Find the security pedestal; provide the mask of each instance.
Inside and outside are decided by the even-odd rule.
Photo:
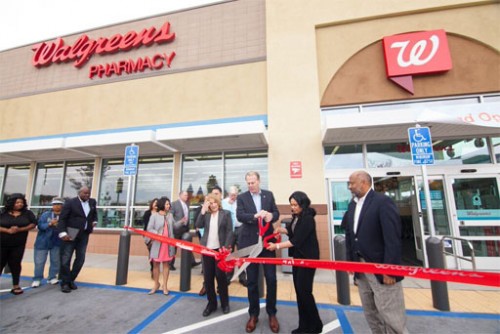
[[[118,256],[117,265],[116,278],[115,285],[123,285],[127,284],[128,271],[129,259],[130,247],[131,235],[129,231],[124,229],[120,234]]]
[[[191,251],[186,250],[182,249],[181,252],[180,280],[180,291],[190,291],[191,278],[192,258],[193,256]],[[190,242],[192,241],[192,237],[189,232],[185,232],[182,236],[182,240]]]
[[[439,268],[444,269],[446,268],[444,255],[442,249],[442,245],[441,240],[435,237],[429,237],[426,241],[426,245],[429,267],[432,268]],[[435,281],[431,281],[431,289],[434,309],[435,308],[442,311],[450,311],[449,299],[448,297],[447,282]]]
[[[349,276],[347,272],[336,270],[336,277],[337,299],[338,303],[344,305],[350,305],[350,295]],[[341,235],[334,236],[334,253],[336,261],[346,261],[346,252],[345,237]]]

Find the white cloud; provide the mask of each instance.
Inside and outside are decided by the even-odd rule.
[[[0,1],[0,51],[38,42],[103,26],[164,13],[211,3],[222,2],[219,0],[147,0],[143,1],[123,0],[87,0],[83,1],[65,0],[16,0],[14,1]]]

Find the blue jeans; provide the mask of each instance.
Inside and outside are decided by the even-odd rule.
[[[86,250],[89,238],[89,234],[86,232],[80,232],[75,240],[69,241],[61,241],[60,252],[61,263],[59,277],[61,281],[61,285],[69,284],[71,282],[75,281],[75,280],[83,266],[85,260]],[[71,268],[71,261],[74,252],[75,254],[75,259]]]
[[[46,263],[47,257],[50,252],[50,264],[49,269],[48,280],[55,278],[59,272],[60,262],[60,247],[54,247],[51,249],[34,249],[34,276],[33,281],[41,281],[44,276],[44,268]]]

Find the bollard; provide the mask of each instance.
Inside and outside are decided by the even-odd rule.
[[[263,265],[261,264],[257,264],[259,268],[258,275],[258,282],[259,298],[263,298],[265,294],[264,291],[264,274]]]
[[[115,285],[123,285],[127,284],[128,271],[129,259],[130,247],[131,235],[129,231],[124,229],[120,234],[118,255],[117,264],[116,278]]]
[[[350,305],[350,289],[349,276],[348,272],[336,270],[336,277],[337,299],[338,303],[344,305]],[[338,235],[334,237],[334,255],[336,261],[346,261],[346,252],[345,237],[342,235]]]
[[[180,291],[190,291],[191,278],[192,258],[192,252],[187,250],[182,249],[181,252],[180,280]],[[193,238],[189,232],[186,232],[182,235],[181,240],[191,242]]]
[[[442,244],[441,240],[435,237],[430,237],[426,239],[426,245],[429,267],[430,268],[440,268],[444,269],[446,268],[444,255],[442,251]],[[448,297],[447,282],[435,281],[431,281],[431,289],[434,309],[435,308],[442,311],[450,311],[449,299]]]

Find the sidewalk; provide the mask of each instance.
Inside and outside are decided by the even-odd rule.
[[[448,292],[451,311],[455,312],[482,313],[500,314],[500,289],[493,287],[452,283],[448,283]],[[111,255],[87,253],[85,264],[77,280],[83,282],[115,285],[116,277],[117,255]],[[404,278],[403,283],[407,310],[435,310],[432,305],[432,297],[429,281],[409,278]],[[337,305],[337,295],[335,281],[335,271],[318,270],[315,277],[314,292],[316,302]],[[153,283],[150,277],[149,264],[147,258],[142,256],[129,256],[129,268],[126,287],[151,288]],[[278,299],[285,301],[296,301],[291,274],[282,273],[278,268]],[[33,249],[26,249],[23,261],[22,276],[29,277],[33,275]],[[191,288],[188,292],[196,293],[201,289],[203,278],[201,271],[201,266],[192,269]],[[237,282],[233,282],[229,287],[230,296],[247,297],[247,289]],[[170,273],[168,289],[179,292],[180,280],[179,269]],[[360,306],[361,304],[356,286],[350,285],[351,306]],[[180,267],[180,261],[177,261],[178,267]]]

